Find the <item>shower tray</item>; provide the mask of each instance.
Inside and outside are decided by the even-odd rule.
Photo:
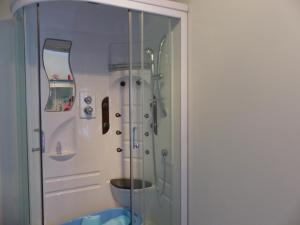
[[[101,225],[109,221],[110,220],[120,216],[127,216],[129,219],[131,216],[131,211],[127,209],[123,208],[111,208],[113,209],[109,209],[101,211],[94,213],[78,218],[74,219],[60,225],[81,225],[84,218],[88,217],[89,216],[100,216],[100,219],[101,221],[99,225]],[[134,212],[133,225],[142,225],[142,221],[141,216],[135,213]]]

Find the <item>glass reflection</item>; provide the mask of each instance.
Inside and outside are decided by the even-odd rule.
[[[43,61],[45,70],[49,83],[49,95],[47,103],[44,111],[53,112],[70,111],[73,106],[75,98],[75,83],[73,75],[71,71],[70,64],[70,52],[72,43],[71,41],[51,39],[47,39],[45,42],[43,52]]]

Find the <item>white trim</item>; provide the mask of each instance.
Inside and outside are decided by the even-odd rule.
[[[188,44],[188,20],[187,15],[185,12],[181,17],[181,225],[188,225],[188,102]]]
[[[133,1],[142,3],[152,5],[154,5],[158,6],[175,10],[184,11],[182,12],[187,12],[188,10],[188,5],[186,4],[176,2],[167,0],[131,0]]]
[[[171,1],[167,0],[113,0],[115,1],[109,0],[64,0],[68,1],[90,2],[109,5],[126,8],[136,10],[161,14],[175,17],[179,17],[176,12],[187,12],[189,7],[185,4]],[[33,4],[36,3],[43,2],[58,1],[56,0],[17,0],[16,2],[12,4],[11,10],[13,14],[19,9],[27,5]]]

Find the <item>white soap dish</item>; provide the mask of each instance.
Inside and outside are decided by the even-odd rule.
[[[49,157],[55,160],[60,161],[65,161],[70,159],[72,158],[77,154],[73,151],[69,150],[64,150],[58,153],[59,152],[52,152],[48,154]]]

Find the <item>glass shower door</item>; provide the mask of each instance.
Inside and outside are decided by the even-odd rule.
[[[180,149],[180,117],[181,113],[180,102],[180,64],[181,60],[180,47],[180,20],[164,16],[142,12],[129,12],[130,36],[129,50],[130,66],[130,80],[131,86],[130,90],[131,138],[131,201],[132,213],[140,215],[145,225],[180,225]]]

